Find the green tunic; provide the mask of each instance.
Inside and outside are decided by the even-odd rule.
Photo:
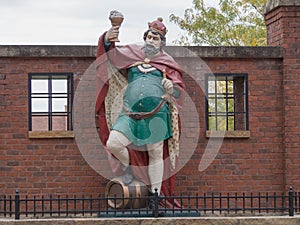
[[[132,112],[149,112],[156,108],[162,100],[161,97],[166,93],[161,83],[162,81],[162,72],[156,69],[148,72],[143,72],[136,66],[128,69],[128,85],[123,98],[124,107]],[[134,145],[139,146],[147,144],[153,144],[166,139],[172,136],[172,132],[169,106],[165,103],[159,112],[149,118],[138,120],[136,120],[128,116],[122,111],[112,128],[113,130],[117,130],[123,133]]]

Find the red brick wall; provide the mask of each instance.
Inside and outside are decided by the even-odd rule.
[[[283,149],[282,134],[282,92],[281,59],[218,59],[206,58],[205,62],[212,71],[218,73],[248,73],[249,87],[249,125],[251,133],[251,137],[247,139],[226,139],[212,164],[205,170],[201,172],[198,168],[202,156],[205,150],[208,140],[205,136],[205,96],[203,92],[195,82],[187,73],[184,78],[189,95],[195,104],[198,111],[200,124],[195,124],[196,129],[200,125],[200,138],[196,150],[188,162],[178,174],[177,178],[176,193],[183,192],[229,192],[282,191],[284,184]],[[76,75],[74,79],[77,86],[79,78],[93,61],[93,58],[74,59],[70,58],[0,58],[0,74],[5,74],[5,78],[1,82],[1,98],[0,153],[1,160],[0,185],[2,193],[11,194],[18,188],[22,194],[52,194],[56,193],[67,194],[94,194],[103,193],[107,180],[94,171],[83,158],[76,144],[74,139],[28,139],[28,86],[27,75],[31,72],[72,72]],[[195,63],[190,58],[187,63],[184,58],[176,60],[181,64],[194,67]],[[205,68],[196,68],[197,77],[204,81]],[[185,131],[186,138],[193,138],[193,134]]]
[[[207,51],[207,56],[203,59],[208,68],[215,73],[248,73],[249,121],[250,138],[240,139],[236,138],[224,139],[220,148],[211,164],[203,171],[199,171],[198,167],[209,140],[205,135],[205,95],[197,82],[187,73],[184,77],[187,87],[188,94],[195,105],[199,115],[199,124],[190,124],[191,129],[200,127],[199,141],[195,133],[186,130],[182,134],[184,138],[191,140],[198,140],[195,151],[184,167],[178,172],[175,191],[177,195],[180,192],[200,193],[207,192],[280,192],[286,190],[289,185],[293,185],[295,190],[299,190],[300,159],[299,146],[300,98],[298,93],[300,88],[300,47],[300,18],[299,7],[280,7],[267,13],[266,18],[268,29],[268,44],[274,46],[281,46],[283,53],[277,57],[263,57],[267,48],[256,55],[239,57],[226,56],[231,51],[247,51],[242,48],[218,48],[221,53],[219,57],[209,55],[213,48],[208,49],[202,48],[195,51]],[[21,56],[17,57],[0,57],[0,194],[13,194],[17,188],[21,194],[94,194],[103,193],[107,180],[94,171],[82,156],[74,139],[28,139],[28,86],[27,77],[29,72],[74,72],[75,87],[83,73],[93,61],[94,57],[44,57]],[[210,70],[200,66],[197,60],[178,56],[177,60],[186,72],[192,69],[194,77],[204,84],[204,74]],[[188,144],[187,149],[194,146]],[[239,52],[235,55],[244,55]],[[88,85],[86,91],[90,91]],[[91,144],[96,145],[93,140]]]
[[[289,185],[298,186],[300,185],[300,154],[299,150],[300,142],[299,138],[300,134],[299,121],[300,123],[300,108],[299,104],[300,100],[299,94],[300,86],[300,14],[300,6],[298,2],[298,6],[285,7],[281,7],[267,15],[266,20],[269,27],[268,31],[270,38],[269,42],[273,45],[281,45],[283,48],[283,79],[284,87],[283,91],[284,103],[284,142],[285,156],[286,184],[286,190]],[[276,30],[280,31],[276,35],[272,35],[272,30]]]
[[[201,91],[187,88],[189,93],[199,110],[200,125],[201,131],[198,146],[192,158],[178,175],[177,180],[176,190],[180,192],[233,192],[282,191],[284,186],[284,170],[282,128],[282,104],[283,100],[282,95],[282,87],[281,60],[259,59],[205,59],[206,63],[213,72],[218,73],[248,73],[249,99],[249,128],[252,136],[248,139],[224,139],[221,149],[212,164],[203,172],[198,171],[198,166],[208,141],[205,135],[205,94]],[[192,81],[186,76],[187,87],[195,87]],[[204,77],[205,71],[199,73],[199,77]]]
[[[0,144],[0,182],[1,194],[13,194],[17,188],[23,194],[38,194],[53,193],[74,194],[92,193],[96,194],[103,191],[103,179],[95,172],[90,168],[81,155],[74,140],[72,139],[28,139],[28,73],[33,72],[64,72],[69,71],[75,74],[82,75],[93,59],[71,59],[53,58],[49,59],[27,58],[0,58],[0,74],[5,74],[0,82]],[[75,82],[78,83],[79,78],[75,75]]]

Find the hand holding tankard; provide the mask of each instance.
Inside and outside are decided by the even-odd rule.
[[[112,28],[108,31],[106,36],[106,40],[112,42],[119,42],[118,36],[119,34],[119,29],[124,19],[124,18],[123,14],[115,10],[114,10],[110,12],[109,18],[111,22]]]

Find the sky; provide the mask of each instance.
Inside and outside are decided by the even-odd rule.
[[[162,17],[168,30],[167,37],[167,44],[170,45],[175,40],[179,38],[180,34],[185,33],[179,27],[169,20],[169,15],[174,14],[179,17],[183,17],[185,9],[192,7],[192,0],[152,0],[150,1],[142,0],[61,0],[0,0],[0,45],[97,45],[98,37],[111,26],[108,17],[111,10],[119,10],[124,16],[124,21],[120,29],[120,44],[141,43],[143,34],[148,29],[147,24],[157,19],[157,17]],[[212,6],[217,7],[219,0],[204,0],[206,6]]]

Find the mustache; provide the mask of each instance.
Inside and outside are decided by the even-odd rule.
[[[159,52],[160,50],[161,49],[154,46],[155,45],[148,44],[146,43],[143,48],[145,54],[152,55],[153,55]]]

